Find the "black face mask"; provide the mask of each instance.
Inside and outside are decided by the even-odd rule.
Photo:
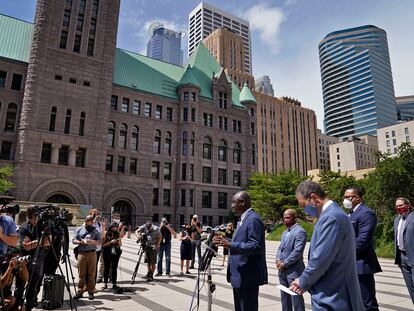
[[[94,226],[92,225],[85,225],[85,229],[89,232],[93,230]]]

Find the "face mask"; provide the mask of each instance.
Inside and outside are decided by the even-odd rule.
[[[309,216],[314,217],[318,217],[318,210],[316,206],[310,204],[306,204],[304,208],[304,212]]]
[[[343,204],[343,206],[347,209],[352,209],[352,202],[348,199],[344,199]]]
[[[89,231],[93,229],[93,225],[88,225],[90,224],[86,225],[85,224],[85,228],[88,232]]]
[[[398,214],[402,216],[403,215],[407,213],[408,212],[408,208],[404,207],[402,208],[398,208],[396,209]]]

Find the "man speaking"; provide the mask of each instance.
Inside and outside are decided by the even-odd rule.
[[[264,225],[258,214],[252,210],[249,196],[246,192],[242,191],[236,193],[232,199],[232,207],[234,214],[240,217],[236,232],[231,242],[220,235],[215,236],[213,240],[214,243],[229,249],[229,261],[227,271],[227,281],[231,283],[233,290],[234,302],[236,311],[258,311],[258,303],[259,285],[267,284],[268,280],[265,252],[265,234]]]

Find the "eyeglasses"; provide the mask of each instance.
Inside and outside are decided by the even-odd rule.
[[[344,196],[344,199],[349,199],[357,197],[358,196]]]

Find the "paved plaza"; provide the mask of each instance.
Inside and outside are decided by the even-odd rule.
[[[177,238],[172,240],[172,276],[156,277],[153,282],[148,283],[142,276],[146,274],[146,265],[141,263],[135,285],[131,285],[131,276],[136,263],[138,246],[133,238],[129,239],[125,237],[123,241],[123,251],[118,269],[118,274],[119,285],[127,290],[122,294],[115,294],[111,289],[101,290],[103,284],[97,284],[98,291],[93,302],[85,298],[81,299],[78,304],[78,310],[120,310],[124,311],[149,310],[165,311],[174,310],[189,310],[192,294],[195,286],[196,270],[191,270],[192,274],[184,277],[179,276],[180,269],[179,250],[180,242]],[[380,259],[383,272],[376,275],[377,295],[381,310],[398,310],[405,311],[414,310],[410,299],[400,271],[394,264],[392,260]],[[280,294],[276,287],[278,283],[277,274],[274,262],[274,258],[279,242],[267,241],[266,248],[269,277],[269,284],[260,287],[259,310],[281,310]],[[225,267],[221,267],[221,258],[212,262],[213,281],[216,285],[216,290],[213,295],[213,303],[212,310],[233,310],[232,288],[226,281],[225,277],[226,271]],[[207,293],[205,284],[200,293],[200,310],[207,310]],[[307,310],[311,310],[310,297],[306,292],[305,299]],[[72,261],[72,267],[76,278],[77,271],[76,262]],[[70,309],[66,299],[66,303],[61,310],[66,310]],[[71,244],[71,255],[73,248]],[[308,250],[304,249],[306,255]]]

